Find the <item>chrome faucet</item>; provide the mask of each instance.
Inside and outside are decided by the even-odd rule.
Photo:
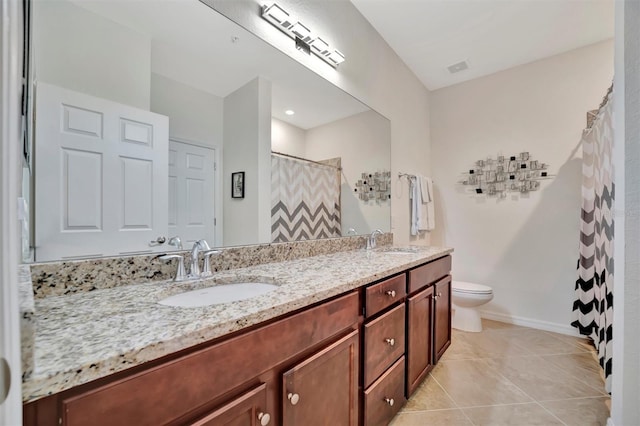
[[[173,236],[175,237],[171,237],[168,242],[168,245],[173,246],[174,246],[179,250],[183,250],[183,246],[181,240],[179,236]]]
[[[378,235],[382,235],[385,233],[381,230],[379,229],[375,229],[370,235],[367,239],[366,245],[365,249],[367,250],[374,249],[376,246],[376,236]]]
[[[212,275],[213,273],[211,270],[210,260],[210,256],[219,254],[221,252],[218,250],[208,250],[203,252],[203,266],[201,274],[202,277],[208,277]]]
[[[210,251],[210,248],[206,240],[203,239],[196,241],[193,245],[191,253],[191,264],[189,276],[193,278],[200,278],[199,255],[201,250]]]
[[[357,231],[354,229],[356,228],[350,227],[347,232],[346,235],[346,236],[353,235],[357,235]]]
[[[182,255],[174,254],[166,254],[158,257],[158,259],[165,261],[170,261],[174,259],[178,259],[178,263],[175,276],[174,281],[178,282],[186,280],[187,276],[184,265],[184,259]]]

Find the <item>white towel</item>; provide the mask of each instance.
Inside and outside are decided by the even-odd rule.
[[[422,203],[422,199],[420,185],[420,180],[412,176],[410,179],[410,196],[411,202],[410,229],[410,233],[413,237],[419,234],[419,228],[422,224],[421,211]]]
[[[435,227],[435,219],[434,196],[432,179],[424,176],[418,176],[421,193],[421,201],[419,217],[421,219],[418,225],[418,231],[432,231]]]

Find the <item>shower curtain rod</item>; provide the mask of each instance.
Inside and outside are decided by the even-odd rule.
[[[589,113],[597,116],[605,105],[606,105],[610,95],[611,95],[613,88],[613,83],[611,83],[599,106],[597,110],[593,110],[595,111]],[[595,121],[595,119],[590,121],[591,122],[587,128],[588,129],[590,129],[593,125]]]
[[[343,170],[341,169],[343,168],[332,165],[300,157],[292,155],[274,151],[271,151],[272,154],[295,159],[320,165],[337,169],[339,171]]]

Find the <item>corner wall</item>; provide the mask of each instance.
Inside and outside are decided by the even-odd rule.
[[[388,170],[389,164],[387,160],[389,153],[390,123],[374,111],[368,111],[307,130],[306,135],[306,148],[305,157],[314,160],[319,161],[340,156],[342,169],[341,179],[342,235],[347,235],[349,228],[354,228],[358,234],[369,234],[376,229],[389,231],[389,200],[381,202],[375,201],[364,202],[359,199],[359,194],[353,191],[358,180],[362,179],[362,172],[379,172]]]
[[[611,416],[607,424],[620,426],[637,424],[640,417],[640,406],[637,401],[640,390],[640,286],[640,81],[640,6],[639,2],[621,1],[616,3],[615,65],[614,108],[614,159],[616,183],[615,196],[614,296],[612,353],[613,357]]]
[[[224,139],[222,168],[223,172],[223,241],[225,246],[232,246],[271,242],[271,162],[270,149],[271,127],[271,81],[258,77],[224,98],[224,115],[223,131]],[[244,171],[244,198],[231,198],[231,173]]]
[[[434,177],[436,184],[436,216],[445,224],[436,229],[435,243],[455,247],[453,274],[455,279],[486,284],[494,289],[494,300],[484,308],[484,315],[497,319],[560,332],[575,333],[570,326],[578,253],[579,224],[581,203],[581,133],[586,124],[586,111],[597,108],[613,78],[613,41],[606,41],[464,83],[434,91],[431,95],[431,129]],[[527,150],[533,158],[550,165],[549,172],[557,175],[552,180],[542,181],[540,189],[525,196],[509,196],[504,200],[471,194],[466,187],[458,183],[477,160],[498,155],[515,155]]]

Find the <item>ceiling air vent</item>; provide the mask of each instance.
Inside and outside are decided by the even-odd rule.
[[[447,68],[451,74],[454,74],[468,69],[469,67],[467,62],[466,61],[462,61],[455,64],[448,66]]]

